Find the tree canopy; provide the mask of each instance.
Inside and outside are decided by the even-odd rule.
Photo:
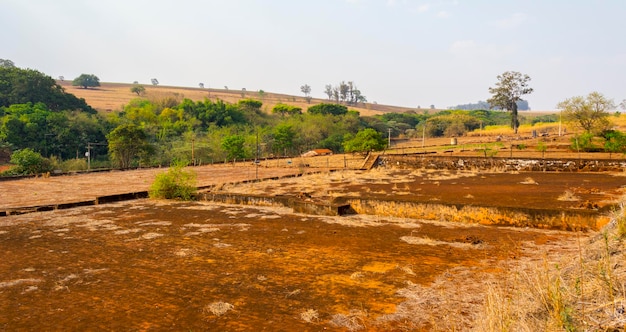
[[[363,152],[378,151],[383,150],[386,146],[386,142],[381,133],[371,128],[367,128],[360,131],[354,136],[349,135],[345,138],[343,144],[345,152]]]
[[[533,92],[533,89],[528,86],[530,79],[529,75],[524,75],[518,72],[507,71],[502,74],[497,76],[498,81],[495,86],[489,88],[489,93],[493,95],[487,102],[491,105],[511,112],[511,126],[516,134],[519,126],[518,113],[518,108],[517,104],[521,99],[522,96]]]
[[[321,103],[308,108],[307,112],[311,114],[332,115],[342,115],[347,114],[348,110],[346,106],[338,104]]]
[[[112,159],[118,164],[120,168],[127,168],[131,167],[134,160],[143,152],[149,152],[149,147],[148,138],[144,130],[134,124],[126,124],[117,127],[107,135],[109,150]]]
[[[564,119],[587,132],[594,133],[598,133],[608,128],[610,122],[608,119],[609,114],[607,111],[615,107],[613,100],[607,98],[599,92],[592,92],[585,97],[579,96],[566,99],[558,104],[557,107],[563,110]]]
[[[144,94],[146,89],[145,88],[143,85],[138,84],[134,84],[130,89],[131,92],[135,93],[139,96],[140,96]]]
[[[75,86],[80,86],[86,89],[86,88],[93,87],[99,87],[100,85],[99,79],[96,75],[90,74],[81,74],[81,75],[73,80],[72,85]]]
[[[13,66],[4,65],[0,67],[0,107],[7,107],[14,104],[39,103],[44,103],[49,109],[54,111],[71,110],[79,110],[91,113],[97,113],[94,109],[87,105],[84,99],[80,99],[73,95],[68,93],[50,77],[32,69],[23,69]]]

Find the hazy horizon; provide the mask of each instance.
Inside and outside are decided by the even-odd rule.
[[[370,102],[415,108],[419,106],[443,108],[489,99],[488,89],[496,83],[496,76],[506,71],[518,71],[529,75],[535,92],[526,97],[532,110],[554,110],[558,101],[597,90],[617,103],[626,98],[623,81],[626,76],[626,47],[620,37],[626,26],[622,18],[626,8],[626,2],[616,0],[599,2],[579,1],[492,1],[328,0],[309,2],[278,0],[268,1],[184,0],[179,2],[138,0],[132,1],[0,0],[0,42],[4,45],[0,58],[12,60],[19,67],[36,69],[55,78],[62,76],[69,81],[83,73],[96,75],[104,82],[150,84],[150,78],[157,78],[161,85],[196,87],[201,82],[208,88],[241,89],[300,95],[300,85],[310,84],[314,98],[325,98],[323,86],[352,80]]]

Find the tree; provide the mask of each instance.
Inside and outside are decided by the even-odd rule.
[[[608,99],[598,92],[591,92],[587,97],[578,96],[567,99],[559,103],[556,107],[563,110],[565,120],[572,123],[589,133],[598,133],[608,128],[609,124],[608,118],[609,114],[607,111],[615,107],[613,101]]]
[[[626,99],[625,99],[618,105],[624,110],[626,110]]]
[[[334,115],[342,115],[347,114],[348,110],[346,106],[337,104],[333,104],[321,103],[308,108],[307,112],[311,114]]]
[[[263,104],[262,102],[257,100],[251,99],[243,99],[238,101],[238,104],[242,110],[251,112],[255,112],[259,111]]]
[[[134,124],[126,124],[117,127],[106,136],[108,141],[109,153],[112,159],[122,168],[127,168],[131,167],[133,160],[138,157],[141,153],[150,151],[149,144],[147,140],[147,136],[144,130]]]
[[[142,85],[136,84],[131,87],[130,91],[137,94],[139,96],[141,96],[145,91],[145,87]]]
[[[626,137],[623,133],[619,131],[610,130],[603,133],[604,139],[605,137],[605,142],[604,146],[605,150],[609,152],[609,158],[611,158],[613,153],[620,152],[626,152]]]
[[[276,114],[280,114],[282,118],[286,115],[292,115],[301,114],[303,110],[299,107],[280,103],[274,106],[272,110],[272,113]]]
[[[154,78],[152,78],[151,81],[152,85],[156,86],[160,84],[159,83],[158,79]]]
[[[245,137],[238,135],[232,135],[225,137],[222,141],[221,146],[223,150],[227,153],[227,159],[232,160],[238,159],[242,159],[246,157],[246,154],[244,146],[245,142]]]
[[[529,75],[524,75],[518,72],[507,71],[502,74],[497,76],[498,81],[494,87],[489,87],[489,92],[492,96],[488,101],[491,105],[511,112],[511,126],[513,129],[515,134],[517,134],[519,125],[517,101],[520,101],[522,96],[533,92],[532,88],[528,87],[528,83],[530,79]]]
[[[325,84],[325,91],[324,91],[327,96],[330,101],[333,97],[333,88],[331,84],[327,84],[326,86]]]
[[[96,76],[92,74],[81,74],[81,75],[73,80],[72,85],[75,86],[81,86],[85,89],[89,87],[99,87],[100,85],[99,78]]]
[[[278,153],[282,152],[287,156],[287,150],[293,147],[293,141],[296,134],[291,125],[284,124],[280,124],[275,127],[272,135],[274,139],[273,150]]]
[[[204,89],[204,83],[199,83],[199,87],[200,89]]]
[[[5,68],[15,68],[15,65],[13,61],[6,59],[0,59],[0,67]]]
[[[307,101],[307,103],[310,103],[311,99],[310,95],[311,91],[311,87],[307,84],[304,85],[300,87],[301,91],[302,92],[303,92]]]
[[[387,141],[382,137],[381,133],[371,128],[368,128],[360,131],[354,136],[348,134],[344,139],[343,147],[345,152],[361,152],[378,151],[382,150],[386,147]]]

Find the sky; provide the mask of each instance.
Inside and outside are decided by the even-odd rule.
[[[98,76],[101,82],[113,82],[150,84],[151,78],[157,78],[161,85],[196,87],[201,83],[210,88],[241,89],[301,95],[300,87],[308,83],[314,97],[325,98],[324,85],[352,81],[370,102],[415,108],[419,106],[442,108],[488,99],[499,75],[507,71],[516,71],[530,76],[533,93],[525,96],[532,110],[554,110],[559,101],[597,91],[619,104],[626,96],[626,0],[319,0],[311,1],[287,0],[0,0],[0,58],[12,60],[18,67],[36,69],[54,78],[62,76],[68,81],[84,73]]]

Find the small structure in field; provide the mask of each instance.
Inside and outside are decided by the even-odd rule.
[[[332,155],[333,153],[333,151],[329,149],[313,149],[315,150],[311,150],[300,155],[303,157],[310,157],[317,156]]]

